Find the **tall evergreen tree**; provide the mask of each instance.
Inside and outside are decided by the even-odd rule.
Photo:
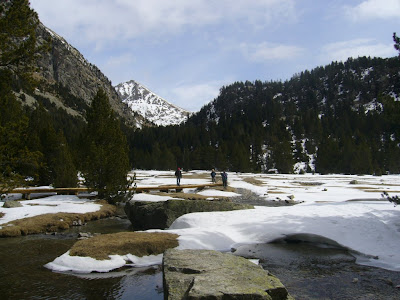
[[[400,55],[400,37],[397,36],[396,33],[393,33],[393,38],[395,45],[394,43],[394,47],[398,52],[399,50],[399,57]]]
[[[87,126],[83,138],[82,145],[84,145],[83,154],[82,170],[85,180],[87,186],[98,192],[99,197],[107,199],[108,202],[113,203],[122,200],[127,193],[129,182],[127,179],[127,174],[130,169],[127,143],[126,138],[122,132],[119,121],[115,118],[107,96],[103,90],[99,90],[93,100],[90,108],[87,113]]]
[[[39,161],[43,155],[38,151],[31,151],[28,147],[28,138],[29,121],[27,116],[25,115],[21,106],[12,92],[10,86],[10,78],[0,72],[0,162],[0,190],[8,190],[22,185],[26,185],[25,177],[30,177],[35,180],[38,176]]]
[[[44,44],[40,47],[36,42],[36,29],[39,23],[37,15],[29,6],[29,0],[15,0],[11,1],[0,1],[0,71],[8,70],[18,75],[18,78],[28,83],[32,81],[31,73],[34,68],[34,62],[41,50],[45,50],[48,45]]]
[[[39,170],[39,178],[38,183],[42,185],[47,185],[52,184],[57,187],[74,187],[77,183],[77,171],[72,159],[72,157],[64,135],[62,131],[57,132],[54,128],[49,115],[43,106],[39,105],[31,114],[30,121],[29,143],[32,150],[40,151],[43,155]]]
[[[12,88],[16,82],[21,81],[28,83],[32,81],[31,71],[33,70],[33,63],[37,54],[40,49],[36,45],[36,35],[35,31],[38,25],[38,19],[35,12],[29,8],[29,0],[16,0],[12,1],[0,1],[0,189],[7,190],[27,183],[26,178],[29,177],[34,178],[33,183],[38,178],[37,173],[40,159],[43,155],[38,151],[33,151],[29,149],[27,141],[29,121],[21,106],[18,102]]]

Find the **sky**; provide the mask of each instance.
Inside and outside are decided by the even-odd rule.
[[[96,65],[115,85],[131,80],[135,80],[166,100],[189,111],[195,112],[218,96],[220,88],[238,81],[285,81],[300,72],[329,64],[333,61],[344,61],[349,57],[367,56],[384,58],[398,55],[393,46],[393,32],[400,34],[400,0],[327,0],[323,1],[301,0],[189,0],[84,0],[30,0],[31,6],[38,14],[42,23],[66,39],[69,43],[80,51],[89,62]]]

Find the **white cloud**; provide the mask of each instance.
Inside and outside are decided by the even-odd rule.
[[[215,81],[205,82],[197,84],[183,83],[178,84],[177,86],[171,89],[168,99],[174,99],[174,103],[179,106],[187,110],[195,112],[195,111],[199,111],[202,106],[210,102],[219,95],[219,90],[224,84],[231,83],[231,80],[227,80],[225,81]]]
[[[354,7],[347,7],[346,9],[349,17],[356,21],[361,20],[377,19],[381,19],[400,18],[400,0],[367,0],[362,2],[358,5]]]
[[[132,54],[128,53],[124,53],[124,54],[117,56],[110,56],[106,62],[106,66],[112,66],[116,67],[125,65],[126,64],[130,64],[136,61],[135,57]]]
[[[291,59],[295,58],[299,56],[304,52],[303,48],[296,46],[280,44],[273,44],[264,42],[259,44],[247,44],[243,43],[240,45],[240,49],[245,57],[249,60],[253,62],[264,62],[276,60],[282,60]]]
[[[39,14],[40,19],[58,33],[66,37],[79,35],[81,39],[90,42],[103,43],[107,41],[130,39],[150,35],[154,38],[159,38],[165,35],[173,35],[189,29],[213,25],[231,26],[227,24],[240,22],[241,26],[246,24],[250,26],[264,27],[272,23],[277,23],[296,19],[295,0],[238,0],[234,1],[226,0],[215,1],[207,0],[176,0],[172,1],[158,0],[84,0],[31,0],[32,6]]]
[[[372,39],[356,39],[352,40],[339,42],[328,44],[322,47],[320,57],[323,62],[338,61],[344,61],[351,57],[355,58],[363,56],[380,57],[388,57],[395,56],[396,54],[392,44],[388,44],[378,43]]]

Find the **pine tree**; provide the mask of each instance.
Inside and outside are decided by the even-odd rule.
[[[397,36],[396,33],[393,33],[393,38],[395,45],[394,43],[394,47],[398,52],[399,50],[399,57],[400,55],[400,37]]]
[[[83,137],[82,146],[84,144],[82,170],[85,180],[87,186],[98,192],[98,197],[107,199],[108,203],[113,203],[123,200],[127,194],[127,190],[129,183],[127,179],[127,174],[130,169],[127,143],[126,138],[122,132],[119,121],[115,118],[107,96],[103,90],[99,90],[93,100],[90,108],[87,113],[87,126]]]
[[[34,61],[38,56],[40,51],[47,49],[48,45],[47,42],[38,47],[36,35],[36,29],[39,23],[37,15],[29,6],[29,0],[15,0],[11,1],[0,1],[0,71],[10,70],[26,83],[30,84],[33,80],[31,73],[34,68]]]
[[[61,130],[57,135],[58,138],[57,141],[56,153],[51,162],[52,168],[54,172],[54,176],[53,183],[55,187],[75,187],[77,184],[77,170],[73,161],[72,155],[65,138]]]
[[[36,35],[35,31],[38,25],[38,19],[35,12],[29,8],[29,0],[15,0],[13,1],[0,1],[0,121],[0,189],[4,190],[8,190],[17,186],[26,185],[28,177],[33,178],[33,183],[38,177],[37,173],[42,153],[29,149],[27,140],[28,132],[28,119],[11,88],[15,82],[16,78],[27,83],[32,81],[31,71],[33,70],[33,63],[38,52],[42,48],[36,47]]]
[[[38,151],[32,151],[28,147],[28,138],[29,121],[27,116],[25,115],[21,106],[17,100],[10,87],[10,78],[5,73],[0,71],[0,161],[0,190],[7,191],[19,186],[23,186],[27,184],[26,177],[34,178],[33,183],[38,177],[38,173],[39,164],[42,154]]]

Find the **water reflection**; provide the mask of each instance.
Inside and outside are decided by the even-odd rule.
[[[400,299],[400,290],[396,287],[400,282],[400,273],[372,267],[355,264],[355,258],[347,250],[333,247],[319,247],[311,243],[301,243],[284,243],[247,245],[239,247],[234,254],[250,258],[258,258],[262,267],[278,277],[295,299]]]
[[[110,233],[129,230],[130,221],[122,219],[115,218],[104,220],[94,221],[84,226],[74,228],[61,234],[54,235],[37,235],[13,238],[6,238],[0,239],[0,291],[1,299],[145,299],[163,299],[162,286],[162,272],[158,267],[146,269],[128,269],[108,274],[94,274],[82,275],[63,273],[55,273],[42,266],[69,250],[75,242],[79,231],[97,233]]]

